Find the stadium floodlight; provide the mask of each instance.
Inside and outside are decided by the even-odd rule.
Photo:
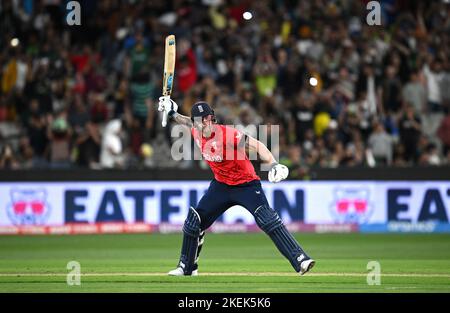
[[[15,47],[19,45],[19,39],[17,38],[13,38],[10,43],[12,47]]]
[[[251,12],[247,11],[243,13],[243,17],[245,20],[249,20],[252,19],[253,16]]]
[[[311,77],[309,80],[309,84],[314,87],[317,86],[318,82],[318,81],[315,77]]]

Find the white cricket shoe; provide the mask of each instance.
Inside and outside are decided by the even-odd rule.
[[[194,270],[191,275],[186,275],[181,267],[177,267],[177,268],[168,272],[168,275],[171,276],[198,276],[198,270]]]
[[[301,263],[300,275],[304,275],[307,272],[312,269],[315,264],[315,261],[313,259],[309,259],[302,262]]]

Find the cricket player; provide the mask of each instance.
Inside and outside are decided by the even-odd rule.
[[[270,165],[270,170],[268,176],[270,182],[276,183],[287,178],[289,172],[287,167],[278,163],[265,145],[256,139],[241,132],[234,128],[216,123],[214,112],[207,102],[197,102],[192,106],[190,118],[177,113],[178,105],[167,96],[159,97],[159,111],[163,111],[176,123],[190,127],[192,135],[204,158],[213,172],[214,176],[206,193],[200,200],[196,208],[191,207],[189,211],[183,227],[183,239],[180,258],[177,268],[167,274],[173,276],[193,276],[198,275],[198,259],[204,240],[205,232],[220,215],[233,205],[240,205],[247,209],[254,217],[258,226],[270,237],[283,256],[288,259],[295,271],[302,275],[309,271],[314,265],[315,261],[307,255],[294,238],[288,231],[276,211],[270,207],[260,183],[260,179],[256,174],[254,168],[247,155],[246,151],[255,151],[262,161]]]

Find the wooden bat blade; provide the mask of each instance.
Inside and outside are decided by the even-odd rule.
[[[171,96],[174,80],[175,69],[176,49],[175,35],[170,35],[166,37],[165,44],[165,56],[164,67],[163,84],[163,88],[162,92],[163,96]]]

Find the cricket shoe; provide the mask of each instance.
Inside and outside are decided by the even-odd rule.
[[[191,274],[189,275],[185,273],[183,268],[180,266],[173,270],[168,273],[169,276],[198,276],[198,263],[194,264],[194,268]]]
[[[192,271],[191,275],[187,275],[181,267],[177,267],[177,268],[168,272],[168,275],[171,276],[198,276],[198,270],[196,270]]]
[[[302,261],[300,265],[300,272],[299,270],[300,275],[303,275],[312,269],[315,264],[315,260],[311,259],[307,259],[307,260]]]

